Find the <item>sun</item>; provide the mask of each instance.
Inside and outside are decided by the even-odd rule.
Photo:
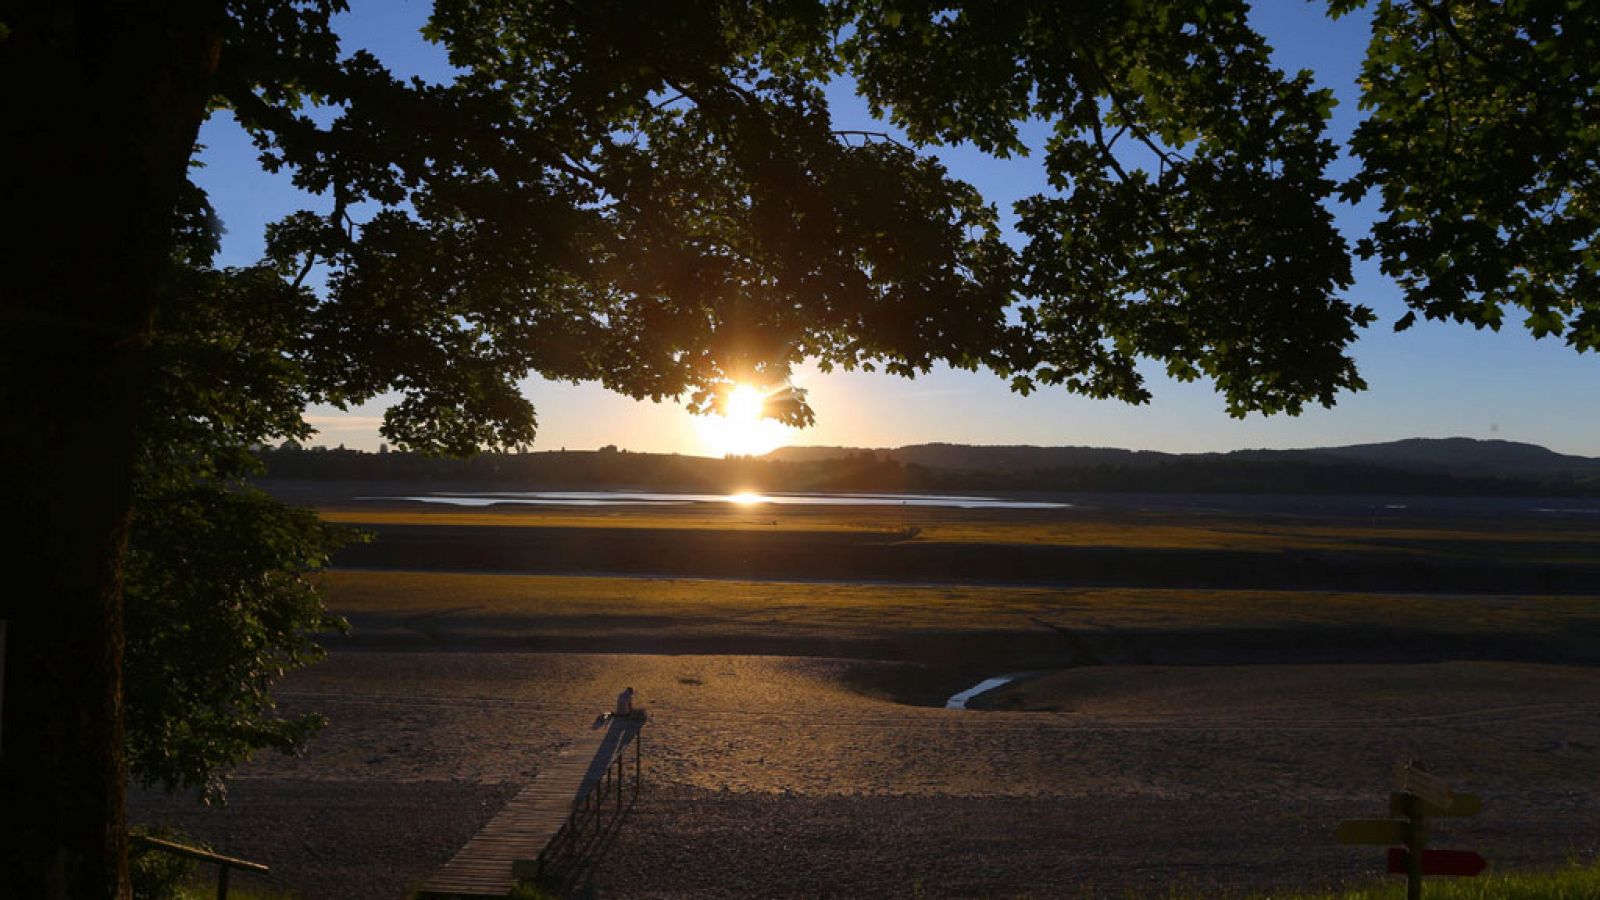
[[[697,417],[696,426],[700,442],[711,453],[718,456],[739,455],[765,455],[788,441],[793,430],[763,415],[770,393],[749,385],[736,385],[728,391],[723,401],[721,413]]]
[[[725,401],[723,414],[728,420],[743,423],[755,423],[761,421],[767,395],[749,385],[737,385],[729,392]]]

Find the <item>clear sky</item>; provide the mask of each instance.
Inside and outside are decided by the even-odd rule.
[[[1414,437],[1468,436],[1532,442],[1563,452],[1600,457],[1600,354],[1579,355],[1557,340],[1536,341],[1512,321],[1499,334],[1426,321],[1398,335],[1389,326],[1404,312],[1397,289],[1370,263],[1358,263],[1350,296],[1376,310],[1380,321],[1365,332],[1353,350],[1369,390],[1341,396],[1335,409],[1312,408],[1300,416],[1230,418],[1208,382],[1181,384],[1166,378],[1157,364],[1144,369],[1154,400],[1143,406],[1085,399],[1050,389],[1020,398],[992,374],[940,371],[911,381],[883,375],[800,370],[796,382],[809,390],[818,423],[804,432],[771,428],[764,442],[884,447],[935,441],[992,444],[1086,445],[1182,451],[1321,446]],[[531,378],[522,387],[537,409],[540,426],[536,449],[588,449],[612,443],[630,450],[715,455],[731,448],[719,423],[690,415],[675,405],[632,401],[591,385],[564,385]],[[196,174],[226,223],[221,263],[246,265],[261,256],[263,225],[296,208],[326,209],[328,204],[297,192],[284,177],[261,173],[249,142],[225,113],[208,121],[201,134],[205,167]],[[1252,19],[1273,45],[1276,62],[1288,69],[1309,68],[1339,99],[1329,136],[1342,141],[1359,120],[1355,79],[1368,35],[1362,15],[1330,22],[1320,0],[1265,0],[1256,4]],[[357,0],[337,24],[346,48],[368,47],[399,75],[441,80],[449,76],[443,52],[417,34],[432,5],[423,0]],[[1037,157],[998,162],[967,148],[936,149],[954,175],[975,185],[1006,214],[1012,201],[1044,189]],[[374,449],[382,402],[348,412],[316,407],[308,413],[322,443]],[[846,82],[830,89],[837,127],[880,130]],[[1352,242],[1366,230],[1377,204],[1336,207],[1339,224]],[[1353,168],[1344,160],[1333,175],[1345,177]],[[1035,127],[1024,138],[1044,135]]]

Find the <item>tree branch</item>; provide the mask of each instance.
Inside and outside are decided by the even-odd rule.
[[[1148,133],[1134,124],[1136,119],[1114,88],[1113,84],[1092,56],[1079,47],[1078,54],[1091,70],[1094,76],[1100,83],[1111,103],[1123,120],[1122,130],[1129,132],[1142,144],[1158,157],[1162,164],[1177,167],[1173,157],[1182,162],[1188,162],[1187,158],[1175,151],[1170,152],[1163,148],[1150,137]],[[1097,115],[1096,119],[1097,137],[1099,124]]]
[[[1124,185],[1132,185],[1132,178],[1115,157],[1105,137],[1102,123],[1097,110],[1091,121],[1095,143],[1109,167],[1115,172]],[[1142,190],[1136,190],[1135,195],[1138,203],[1144,210],[1167,235],[1175,240],[1177,235],[1175,231],[1162,213],[1159,207],[1151,204]]]
[[[307,253],[305,262],[292,283],[292,288],[297,291],[301,288],[305,280],[308,276],[317,259],[315,252],[313,251]]]
[[[903,149],[912,149],[905,144],[901,142],[886,132],[877,131],[855,130],[847,129],[843,130],[835,130],[830,133],[836,136],[844,136],[851,135],[865,138],[877,138],[892,144]]]

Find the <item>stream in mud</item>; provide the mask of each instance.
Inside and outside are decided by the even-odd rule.
[[[974,686],[951,696],[945,704],[945,709],[965,710],[967,702],[977,696],[1000,687],[1013,681],[1022,676],[1016,674],[1009,674],[985,679]]]

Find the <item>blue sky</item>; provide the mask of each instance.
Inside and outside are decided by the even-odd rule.
[[[1426,321],[1397,336],[1389,327],[1403,312],[1397,289],[1370,264],[1358,262],[1351,297],[1377,310],[1379,322],[1365,332],[1353,351],[1370,389],[1342,396],[1334,409],[1312,408],[1300,416],[1230,418],[1208,383],[1177,384],[1154,365],[1144,368],[1155,399],[1143,407],[1087,399],[1049,390],[1019,398],[991,374],[941,371],[913,380],[861,373],[797,373],[818,412],[816,427],[782,436],[785,443],[884,447],[932,441],[997,444],[1069,444],[1183,451],[1320,446],[1412,437],[1462,436],[1527,441],[1565,452],[1600,457],[1600,355],[1579,355],[1556,340],[1535,341],[1513,322],[1498,334]],[[572,386],[529,379],[522,387],[539,411],[538,449],[588,449],[612,443],[632,450],[713,454],[702,423],[675,405],[632,401],[591,385]],[[262,252],[262,226],[289,211],[327,206],[294,190],[285,177],[261,173],[252,147],[226,114],[215,116],[201,131],[205,167],[196,174],[226,224],[222,263],[252,263]],[[1361,15],[1330,22],[1319,1],[1271,0],[1257,4],[1253,16],[1283,68],[1309,68],[1339,99],[1329,133],[1341,141],[1359,121],[1355,80],[1367,38]],[[441,79],[448,73],[442,51],[416,34],[432,5],[421,0],[357,0],[337,24],[346,48],[367,47],[399,75]],[[1037,158],[998,161],[961,147],[936,150],[955,176],[973,183],[1005,213],[1012,201],[1044,188]],[[381,402],[348,413],[324,408],[310,410],[310,421],[322,430],[318,443],[375,449]],[[846,83],[831,88],[837,127],[880,129]],[[1337,222],[1351,241],[1363,234],[1377,205],[1337,206]],[[1350,161],[1342,161],[1335,177],[1349,175]]]

